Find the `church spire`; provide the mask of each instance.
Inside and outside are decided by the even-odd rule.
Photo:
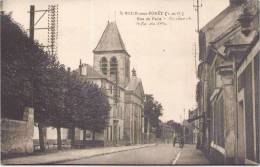
[[[122,39],[116,24],[115,22],[109,22],[108,20],[108,23],[105,29],[99,42],[93,52],[98,52],[115,51],[126,51],[125,46]]]

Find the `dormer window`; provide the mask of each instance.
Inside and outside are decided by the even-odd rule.
[[[100,66],[101,70],[104,75],[107,75],[107,66],[108,62],[107,64],[107,59],[104,57],[101,58]]]

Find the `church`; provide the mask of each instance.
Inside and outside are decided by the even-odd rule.
[[[130,56],[127,51],[116,24],[115,22],[108,22],[106,27],[96,47],[93,51],[93,66],[80,62],[79,68],[77,70],[83,78],[90,82],[96,83],[98,85],[104,90],[108,98],[111,109],[109,112],[109,117],[108,124],[103,133],[96,133],[95,139],[104,141],[104,146],[117,145],[122,145],[139,144],[143,143],[144,137],[144,99],[145,97],[141,79],[137,77],[137,74],[134,67],[130,73]]]

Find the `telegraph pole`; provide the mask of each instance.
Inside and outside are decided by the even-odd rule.
[[[29,37],[33,43],[34,41],[34,19],[35,11],[35,7],[36,6],[32,5],[30,7],[30,23],[29,27],[30,26],[29,33]],[[31,107],[34,107],[34,91],[32,91],[31,98]],[[32,79],[31,82],[33,89],[34,87],[34,77],[33,72],[32,73],[32,77],[31,75]],[[32,62],[32,71],[35,70],[33,69],[34,67],[34,62]]]
[[[35,7],[36,6],[32,5],[30,7],[30,28],[29,33],[30,31],[29,35],[29,38],[32,40],[34,40],[34,19],[35,11]]]
[[[197,53],[196,42],[194,42],[194,53],[195,65],[194,63],[195,67],[195,74],[197,77]]]
[[[185,143],[185,127],[184,123],[185,119],[185,109],[183,110],[184,112],[183,125],[183,139],[184,141],[183,142]]]
[[[201,0],[196,0],[196,4],[194,5],[193,6],[196,12],[197,16],[197,28],[196,32],[199,33],[200,23],[199,25],[200,21],[200,17],[199,13],[200,15],[199,11],[200,13],[200,9],[202,6],[202,0],[200,1]]]
[[[34,43],[34,31],[37,30],[43,30],[45,29],[52,32],[50,39],[51,38],[52,45],[50,46],[53,52],[55,46],[53,41],[55,40],[56,43],[57,35],[57,29],[56,29],[58,21],[58,9],[57,5],[51,5],[48,10],[35,10],[35,6],[31,4],[29,13],[30,15],[29,36],[30,40],[31,38],[32,43]],[[35,28],[37,24],[44,16],[47,12],[49,12],[51,13],[51,17],[48,17],[48,22],[51,22],[51,24],[48,24],[48,27],[40,28]],[[40,150],[44,152],[45,150],[44,143],[43,128],[42,124],[39,123],[38,125],[39,131],[40,146]],[[34,58],[32,61],[32,73],[31,78],[32,76],[32,82],[31,80],[33,91],[32,90],[31,100],[31,107],[34,108],[34,66],[35,68]],[[41,12],[42,14],[35,23],[35,13],[37,12]],[[45,47],[50,47],[48,46],[42,46]],[[50,8],[51,6],[51,10]]]
[[[198,34],[198,44],[199,42],[199,38],[200,22],[200,9],[202,6],[202,0],[196,0],[196,4],[193,4],[193,6],[196,12],[197,18],[197,29],[195,30]],[[197,60],[197,56],[196,41],[195,43],[195,54],[194,52],[195,60],[195,72],[197,76],[197,63],[196,58]]]

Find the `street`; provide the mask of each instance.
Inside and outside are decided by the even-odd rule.
[[[81,160],[68,161],[60,163],[61,164],[172,164],[175,160],[178,154],[182,149],[177,145],[174,147],[170,144],[160,144],[153,146],[139,149],[131,150],[120,152],[103,155],[96,156],[88,158],[80,159]]]
[[[112,164],[127,164],[135,165],[139,164],[141,165],[150,164],[172,165],[189,164],[194,164],[199,165],[212,164],[206,157],[204,153],[197,149],[195,145],[191,144],[185,144],[183,148],[179,148],[179,144],[174,147],[173,148],[172,144],[147,144],[143,145],[124,146],[112,147],[103,147],[93,148],[79,149],[75,149],[40,155],[34,155],[22,157],[7,159],[2,162],[5,164]]]

